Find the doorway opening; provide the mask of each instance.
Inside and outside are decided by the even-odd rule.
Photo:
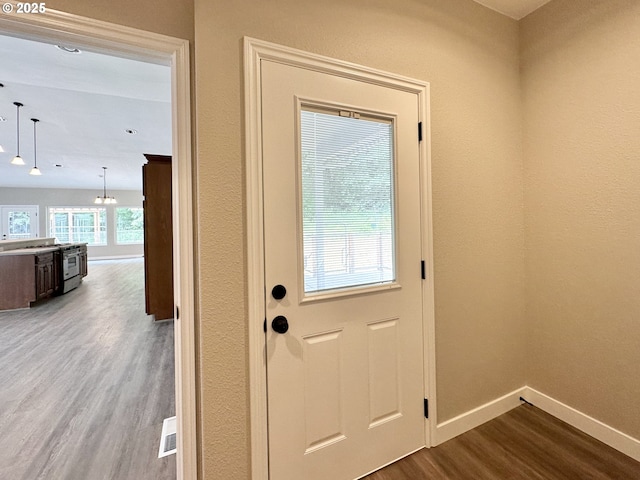
[[[171,70],[171,127],[173,168],[172,185],[174,272],[173,276],[175,309],[174,333],[177,448],[177,479],[195,478],[197,469],[196,462],[195,355],[194,322],[195,299],[194,293],[193,216],[191,159],[191,137],[189,48],[188,41],[151,33],[69,14],[49,10],[43,14],[26,16],[4,15],[0,18],[0,34],[58,45],[73,45],[80,49],[125,58],[169,66]]]

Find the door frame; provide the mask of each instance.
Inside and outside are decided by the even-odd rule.
[[[47,9],[46,13],[26,15],[6,14],[0,15],[0,34],[33,40],[69,44],[101,53],[171,66],[172,140],[172,185],[174,265],[174,299],[177,312],[174,329],[175,335],[175,375],[177,431],[177,478],[186,480],[197,479],[196,378],[195,317],[195,295],[193,221],[192,167],[191,150],[191,111],[189,41],[53,10]],[[9,0],[15,8],[17,2]]]
[[[419,145],[420,167],[422,254],[425,264],[426,279],[422,283],[423,358],[425,362],[424,375],[424,396],[429,399],[429,420],[425,422],[425,446],[429,447],[434,444],[437,421],[435,353],[435,332],[431,182],[429,84],[425,82],[248,37],[244,37],[244,56],[245,148],[247,251],[249,365],[251,457],[251,471],[253,479],[268,479],[268,427],[266,363],[266,341],[263,326],[266,320],[265,301],[265,280],[262,150],[261,73],[260,66],[261,60],[270,60],[292,66],[366,82],[416,94],[419,102],[419,118],[423,126],[423,140]]]
[[[35,210],[35,227],[36,233],[35,237],[29,237],[32,238],[40,238],[40,218],[39,205],[0,205],[0,232],[4,232],[5,212],[7,210],[19,209],[30,210]]]

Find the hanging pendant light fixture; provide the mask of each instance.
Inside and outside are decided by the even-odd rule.
[[[17,129],[17,152],[16,156],[12,159],[11,164],[16,165],[25,165],[24,161],[20,155],[20,120],[20,107],[23,107],[23,104],[18,102],[13,102],[17,109],[17,123],[16,121]]]
[[[41,171],[40,170],[37,166],[37,161],[36,140],[36,125],[39,120],[34,118],[30,120],[34,122],[34,167],[30,170],[29,174],[37,176],[41,175]]]
[[[115,198],[116,197],[111,197],[107,196],[106,187],[106,173],[107,167],[102,167],[103,169],[103,196],[97,196],[95,200],[94,199],[94,204],[116,204],[117,202]]]

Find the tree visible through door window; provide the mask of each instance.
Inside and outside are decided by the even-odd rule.
[[[53,207],[49,209],[49,217],[50,235],[56,238],[58,242],[64,243],[71,242],[87,243],[89,245],[107,245],[106,213],[106,209],[102,207]]]
[[[21,211],[10,211],[8,215],[8,239],[22,239],[31,237],[31,216],[29,212]]]
[[[143,243],[144,239],[143,209],[139,207],[118,207],[116,210],[116,243],[121,244],[138,244]]]
[[[394,189],[393,124],[387,120],[361,117],[350,112],[332,112],[306,108],[301,111],[301,158],[304,273],[304,288],[306,293],[332,289],[376,284],[395,280],[394,251]]]

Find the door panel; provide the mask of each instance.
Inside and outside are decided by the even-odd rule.
[[[342,330],[332,332],[322,333],[308,336],[303,338],[304,344],[303,358],[305,359],[305,396],[306,446],[305,454],[309,453],[346,438],[344,432],[344,421],[342,407],[342,386],[344,378],[341,359],[344,354],[342,346]]]
[[[424,446],[425,422],[423,415],[423,352],[421,278],[420,170],[417,133],[418,113],[417,94],[263,60],[261,70],[264,210],[265,278],[268,293],[277,284],[285,285],[288,294],[279,300],[269,295],[266,300],[267,326],[278,316],[286,316],[289,330],[281,334],[268,327],[266,337],[270,479],[275,480],[353,479]],[[305,130],[305,115],[337,123],[333,126]],[[316,136],[316,146],[300,137],[311,132]],[[376,130],[386,131],[386,141],[376,137]],[[312,148],[316,158],[309,164]]]
[[[394,419],[401,415],[399,375],[398,319],[368,324],[369,369],[370,403],[370,420],[369,427],[373,428],[383,423]]]

